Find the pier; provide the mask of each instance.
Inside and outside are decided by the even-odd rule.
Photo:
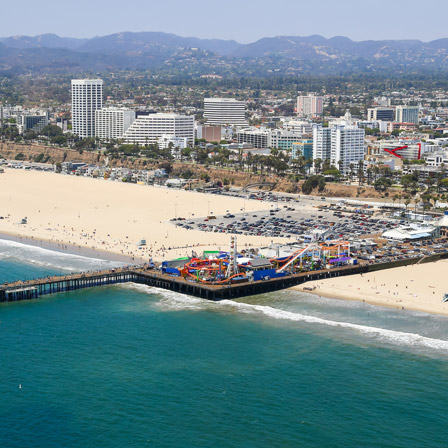
[[[0,285],[0,302],[7,302],[36,299],[45,295],[73,291],[88,288],[127,283],[136,283],[211,300],[235,299],[241,297],[266,293],[287,288],[315,280],[364,273],[419,263],[426,263],[448,258],[448,252],[427,257],[410,258],[391,262],[338,267],[329,269],[305,272],[267,280],[251,281],[213,285],[196,282],[180,277],[164,274],[155,269],[148,269],[144,267],[135,267],[69,275],[47,277],[35,280],[23,281]]]

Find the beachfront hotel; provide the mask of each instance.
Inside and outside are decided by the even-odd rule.
[[[218,126],[247,126],[246,115],[246,106],[245,102],[230,98],[204,98],[204,118],[206,119],[207,125]]]
[[[103,107],[103,80],[99,79],[76,79],[71,81],[72,111],[72,132],[82,138],[91,137],[95,137],[95,112]]]
[[[141,145],[157,143],[160,137],[167,135],[180,138],[186,138],[188,144],[194,146],[194,131],[195,123],[194,116],[179,115],[172,113],[157,113],[153,114],[140,116],[130,125],[123,137],[126,143],[132,143]]]

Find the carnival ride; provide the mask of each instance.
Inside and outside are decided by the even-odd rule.
[[[210,258],[193,258],[188,260],[177,270],[177,274],[190,281],[208,284],[220,284],[258,280],[284,276],[302,272],[313,271],[337,266],[346,265],[352,262],[350,255],[350,243],[346,241],[328,241],[324,243],[312,243],[285,257],[268,258],[260,257],[246,257],[237,253],[236,237],[232,237],[229,252],[217,251],[205,253]]]

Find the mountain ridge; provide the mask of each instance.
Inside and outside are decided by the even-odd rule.
[[[265,37],[249,44],[242,44],[234,40],[204,39],[193,37],[184,37],[171,33],[145,31],[141,32],[123,32],[89,38],[79,38],[61,37],[55,34],[46,34],[35,36],[14,36],[0,38],[0,71],[51,71],[122,69],[173,69],[186,71],[192,74],[209,73],[227,74],[239,72],[268,75],[279,71],[298,74],[315,70],[339,73],[372,70],[448,70],[448,37],[426,42],[415,39],[399,40],[372,40],[356,41],[344,36],[324,37],[319,35],[301,36],[283,36]]]

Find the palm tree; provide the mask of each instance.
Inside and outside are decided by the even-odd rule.
[[[409,197],[406,197],[405,204],[406,208],[406,212],[407,211],[409,204],[410,206],[411,201]]]
[[[359,160],[358,165],[358,176],[359,184],[360,186],[362,182],[364,177],[364,164],[363,160]]]
[[[353,180],[354,171],[355,165],[352,163],[350,163],[349,167],[350,171],[349,174],[350,178],[350,182],[354,181]]]

